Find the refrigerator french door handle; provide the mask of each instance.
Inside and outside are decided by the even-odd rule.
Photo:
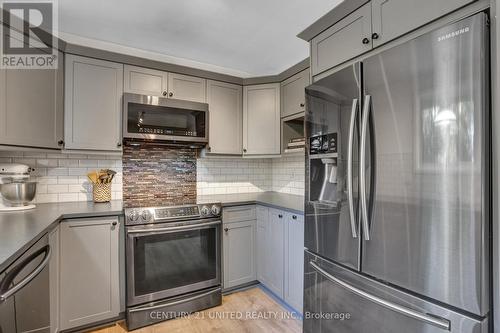
[[[353,192],[353,151],[352,153],[354,138],[354,130],[356,118],[358,107],[358,99],[353,99],[349,130],[348,145],[347,171],[347,181],[348,201],[350,217],[351,229],[353,238],[357,238],[357,232],[354,213]]]
[[[311,261],[309,263],[312,268],[324,277],[330,281],[337,284],[355,294],[361,297],[386,308],[406,316],[426,323],[442,329],[450,331],[450,322],[446,319],[434,316],[414,310],[386,300],[368,293],[345,282],[344,281],[333,276],[320,267],[315,262]]]
[[[363,109],[361,129],[360,156],[360,185],[359,183],[360,191],[361,211],[363,227],[363,232],[365,240],[369,241],[370,239],[367,202],[366,195],[366,172],[365,168],[366,164],[366,140],[368,123],[369,115],[371,108],[371,95],[366,95]]]

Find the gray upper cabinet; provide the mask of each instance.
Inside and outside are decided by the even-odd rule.
[[[243,155],[280,155],[280,142],[280,83],[268,84],[245,86],[243,90]]]
[[[65,141],[64,145],[66,149],[121,151],[121,119],[123,84],[123,64],[72,55],[67,55],[65,73],[65,127]]]
[[[206,103],[206,80],[201,78],[184,75],[180,74],[170,73],[168,75],[168,96],[172,98],[191,101],[195,102]]]
[[[454,10],[474,1],[475,0],[448,0],[444,1],[428,0],[421,0],[417,1],[411,0],[372,0],[373,36],[373,46],[376,47],[400,36],[448,13]]]
[[[242,86],[210,80],[207,83],[207,101],[209,105],[209,141],[208,152],[215,154],[229,154],[242,155]]]
[[[108,218],[80,219],[62,221],[60,227],[60,329],[65,330],[117,317],[120,311],[119,276],[119,225],[118,216]]]
[[[124,65],[124,92],[156,96],[167,96],[168,92],[168,73],[166,72],[129,65]]]
[[[59,53],[58,58],[59,62],[58,69],[51,70],[47,69],[0,69],[0,145],[11,145],[44,148],[61,148],[58,142],[63,139],[63,54]]]
[[[281,118],[300,113],[305,111],[305,87],[309,85],[310,79],[310,73],[309,69],[306,69],[289,78],[281,83]]]
[[[285,236],[285,256],[284,279],[284,300],[294,309],[302,313],[303,303],[303,292],[304,288],[303,284],[304,264],[304,220],[303,215],[294,214],[290,213],[286,213]]]
[[[311,70],[313,75],[318,74],[356,56],[368,51],[372,48],[371,37],[372,32],[371,7],[371,3],[368,3],[346,17],[311,40]]]

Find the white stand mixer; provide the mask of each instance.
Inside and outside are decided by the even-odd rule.
[[[33,194],[33,198],[26,203],[18,204],[13,205],[12,203],[5,199],[1,192],[3,192],[2,185],[4,184],[21,183],[25,183],[30,177],[30,173],[32,170],[29,166],[22,164],[16,164],[13,163],[9,164],[0,164],[0,212],[11,211],[17,211],[31,209],[35,208],[35,204],[28,204],[34,197],[34,192]]]

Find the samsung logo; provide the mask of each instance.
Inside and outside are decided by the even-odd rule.
[[[469,32],[470,28],[468,27],[466,27],[459,30],[454,31],[445,35],[438,37],[438,42],[440,42],[448,39],[453,38],[466,33]]]

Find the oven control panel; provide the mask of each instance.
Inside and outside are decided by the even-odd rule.
[[[175,206],[169,207],[158,207],[136,208],[126,208],[125,211],[126,224],[128,225],[145,224],[163,222],[174,222],[192,219],[198,219],[218,217],[221,215],[221,205],[218,203],[206,203],[208,204]]]

